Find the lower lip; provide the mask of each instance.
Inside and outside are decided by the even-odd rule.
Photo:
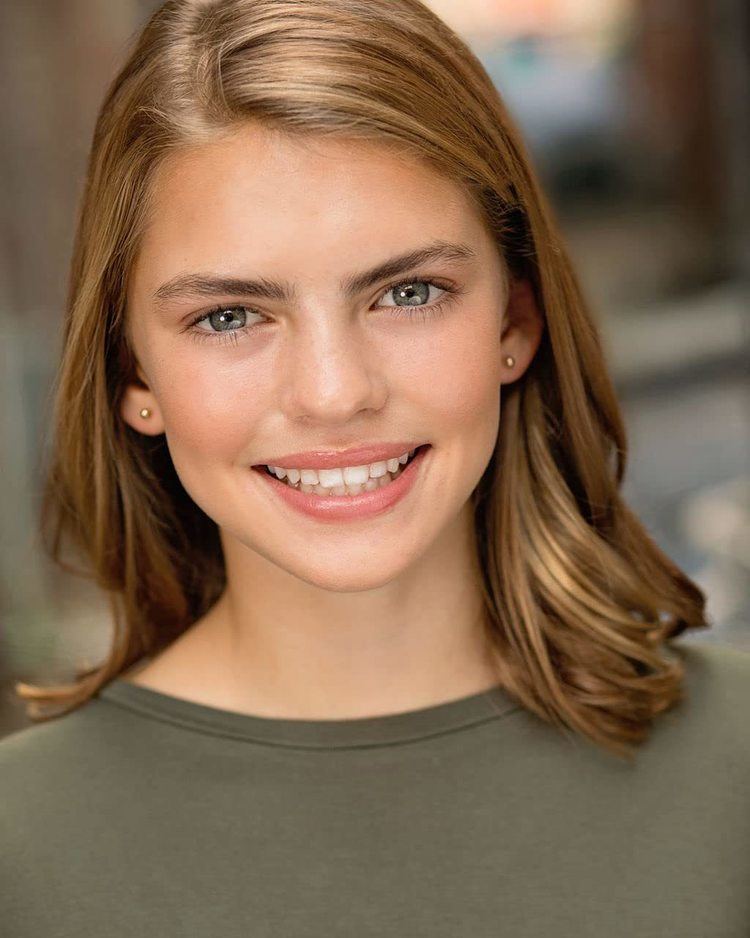
[[[337,522],[370,518],[386,512],[407,495],[414,483],[426,456],[431,447],[428,445],[421,448],[396,479],[385,486],[372,491],[353,496],[321,496],[310,493],[305,493],[293,488],[272,475],[263,467],[252,467],[271,487],[271,489],[291,507],[303,514],[320,521],[329,522]]]

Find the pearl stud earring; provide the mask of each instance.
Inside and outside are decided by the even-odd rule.
[[[140,410],[140,416],[145,419],[151,416],[151,410],[147,408],[144,408]]]
[[[514,357],[510,356],[506,356],[504,360],[506,365],[509,367],[513,367],[515,365],[515,361]]]

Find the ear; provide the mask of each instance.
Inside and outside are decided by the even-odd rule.
[[[544,318],[537,303],[532,283],[527,279],[519,279],[511,277],[509,283],[509,290],[501,339],[501,384],[515,381],[522,376],[533,359],[539,346],[545,327]],[[509,354],[516,360],[511,367],[504,361]]]
[[[158,435],[165,432],[164,424],[159,406],[155,396],[151,390],[139,364],[137,370],[137,378],[127,384],[121,400],[120,411],[123,420],[135,430],[146,435]]]

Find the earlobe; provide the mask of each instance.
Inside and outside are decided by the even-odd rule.
[[[148,435],[158,435],[164,432],[164,426],[160,410],[151,391],[147,388],[130,384],[126,389],[121,401],[120,412],[123,419],[129,426],[141,433]]]
[[[505,325],[501,335],[502,371],[501,383],[510,383],[521,377],[532,361],[541,341],[544,329],[544,318],[538,306],[533,286],[529,280],[512,278],[510,284],[509,294],[506,306]]]

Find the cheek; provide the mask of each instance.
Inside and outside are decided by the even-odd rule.
[[[423,363],[424,387],[433,412],[437,410],[446,422],[472,428],[487,421],[496,421],[499,397],[500,326],[493,308],[476,307],[472,310],[464,307],[460,312],[430,345]]]
[[[216,354],[184,355],[179,362],[175,357],[158,365],[159,383],[155,390],[165,421],[166,437],[176,465],[186,458],[208,462],[237,456],[253,437],[255,426],[267,406],[262,394],[262,383],[246,361],[217,368]]]

